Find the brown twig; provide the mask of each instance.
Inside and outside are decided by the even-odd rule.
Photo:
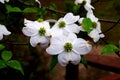
[[[120,18],[118,21],[114,21],[115,24],[110,27],[110,28],[103,32],[104,33],[108,32],[109,31],[116,27],[117,24],[120,23]],[[112,20],[112,22],[113,22],[113,21]]]

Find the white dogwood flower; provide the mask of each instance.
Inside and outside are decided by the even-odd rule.
[[[79,33],[80,29],[80,27],[76,24],[75,23],[79,18],[79,16],[75,16],[71,13],[67,13],[64,17],[59,19],[55,24],[55,26],[54,24],[51,30],[51,35],[54,36],[60,34],[67,34],[72,32],[73,33]]]
[[[49,39],[46,35],[50,28],[50,26],[48,22],[44,21],[43,22],[33,21],[27,20],[25,19],[24,23],[25,27],[23,27],[22,31],[25,35],[30,37],[30,43],[34,48],[39,42],[42,47],[43,47],[49,44]]]
[[[0,40],[4,39],[3,38],[3,35],[10,35],[11,33],[11,32],[7,30],[7,28],[3,25],[0,24]]]
[[[94,12],[87,12],[87,16],[86,14],[87,18],[91,19],[92,23],[92,29],[90,33],[88,33],[88,36],[92,38],[94,42],[100,41],[99,40],[99,39],[104,37],[104,35],[101,30],[101,26],[100,22],[99,22],[97,17],[94,17],[96,16],[92,13]],[[82,22],[84,18],[80,18],[78,21],[80,25],[81,31],[85,31],[82,26]]]
[[[104,37],[104,35],[101,30],[101,26],[100,22],[99,22],[97,17],[94,16],[93,12],[88,12],[87,14],[87,18],[90,18],[93,24],[93,29],[89,34],[90,37],[93,38],[94,43],[95,42],[99,41],[99,39]]]
[[[73,64],[79,64],[81,58],[80,55],[84,55],[90,52],[92,48],[92,46],[88,43],[89,42],[81,38],[77,38],[77,36],[75,34],[71,33],[67,36],[64,36],[52,37],[50,42],[50,46],[46,49],[47,53],[51,55],[58,55],[58,59],[59,63],[63,66],[65,66],[70,62]]]
[[[0,0],[0,2],[4,4],[5,2],[9,2],[9,0]]]
[[[94,8],[91,4],[91,0],[75,0],[75,4],[78,5],[79,4],[83,4],[86,11],[91,12],[93,8],[94,10]]]
[[[92,38],[93,38],[93,39],[94,42],[98,42],[100,38],[103,38],[105,36],[103,34],[99,33],[100,32],[96,29],[93,29],[88,35]]]

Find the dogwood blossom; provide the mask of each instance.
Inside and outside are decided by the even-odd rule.
[[[72,32],[73,33],[79,33],[80,29],[80,27],[76,24],[75,23],[79,18],[79,16],[75,16],[71,13],[67,13],[64,17],[59,19],[55,24],[55,26],[54,24],[51,30],[51,35],[53,36],[57,36],[55,35],[62,34],[60,35],[64,34],[67,34]]]
[[[78,5],[79,4],[83,4],[86,11],[91,12],[93,8],[94,10],[94,8],[91,4],[91,0],[75,0],[75,4]]]
[[[9,2],[9,0],[0,0],[0,2],[4,4],[5,2]]]
[[[104,35],[101,30],[101,26],[100,22],[99,22],[97,17],[94,16],[93,12],[87,12],[87,18],[90,18],[92,22],[92,31],[87,35],[92,38],[94,42],[100,41],[99,40],[99,39],[104,37]],[[82,22],[84,18],[80,18],[78,21],[80,25],[81,23],[80,29],[81,27],[81,31],[85,31],[82,27]]]
[[[45,21],[41,22],[35,21],[26,20],[26,18],[24,22],[25,27],[23,27],[22,31],[25,35],[30,37],[30,43],[34,48],[39,42],[41,46],[44,47],[48,45],[49,43],[49,37],[46,36],[47,32],[49,31],[50,27],[49,23]]]
[[[99,40],[99,39],[104,37],[104,35],[101,30],[101,25],[99,21],[98,22],[98,18],[95,17],[93,13],[94,12],[88,12],[87,14],[87,18],[90,18],[93,24],[93,30],[88,34],[92,39],[93,37],[94,42],[100,41]]]
[[[75,34],[71,33],[67,36],[64,36],[52,37],[50,42],[50,46],[46,49],[47,53],[51,55],[58,55],[58,61],[62,66],[66,66],[70,61],[71,63],[77,65],[75,64],[79,64],[81,58],[80,55],[84,55],[91,51],[92,47],[88,42],[88,41],[85,40],[81,38],[77,38],[77,36]]]
[[[0,40],[4,39],[3,38],[3,35],[10,35],[11,33],[11,32],[7,30],[7,28],[3,25],[0,24]]]

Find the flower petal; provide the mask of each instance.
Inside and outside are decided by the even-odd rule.
[[[0,32],[5,35],[10,35],[11,33],[11,32],[7,30],[7,28],[3,25],[0,24]]]
[[[77,5],[82,3],[84,1],[82,0],[75,0],[75,2],[73,2]]]
[[[68,60],[69,54],[70,53],[64,52],[58,55],[58,61],[61,65],[62,66],[66,66],[69,62],[69,58]]]
[[[67,13],[64,17],[65,20],[67,24],[71,24],[76,22],[80,17],[81,16],[74,16],[73,13]]]
[[[71,59],[71,63],[75,65],[79,64],[81,59],[80,55],[79,54],[71,53],[70,52]]]
[[[29,36],[34,36],[34,35],[38,34],[38,32],[35,28],[34,30],[34,27],[23,27],[22,31],[24,34],[25,35],[31,37]]]
[[[64,52],[58,55],[58,59],[59,63],[63,66],[65,66],[70,62],[73,64],[77,65],[78,63],[79,65],[80,59],[80,55],[76,54],[72,52],[68,53],[66,52]]]
[[[76,38],[77,40],[77,36],[73,33],[69,33],[69,34],[65,40],[68,41],[73,42]]]
[[[0,31],[0,40],[2,40],[3,39],[3,35]]]
[[[32,36],[30,39],[30,43],[33,47],[37,46],[38,43],[40,43],[44,44],[49,42],[49,41],[46,37],[38,35],[34,35],[36,36]]]
[[[70,25],[66,25],[68,26],[64,29],[66,29],[70,31],[68,32],[79,33],[81,29],[80,26],[79,26],[76,24],[72,24]]]
[[[63,45],[61,39],[57,37],[53,37],[55,38],[51,38],[51,42],[50,46],[46,49],[46,51],[48,54],[55,55],[60,53],[64,51]]]
[[[94,16],[96,15],[93,14],[93,12],[87,12],[87,18],[89,18],[93,21],[91,22],[98,22],[98,18]]]
[[[94,39],[92,40],[95,42],[99,41],[100,37],[99,31],[97,29],[93,29],[88,35],[89,36]]]
[[[75,40],[73,46],[73,51],[78,54],[83,55],[84,55],[90,52],[92,48],[92,45],[88,44],[88,42],[81,38],[79,38]]]
[[[84,6],[85,10],[89,12],[92,12],[92,8],[93,10],[94,8],[91,4],[87,2]]]
[[[50,29],[50,25],[49,22],[45,21],[43,22],[41,22],[41,23],[45,29]]]

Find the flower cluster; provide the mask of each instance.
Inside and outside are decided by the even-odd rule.
[[[82,38],[83,37],[78,37],[78,33],[79,35],[81,31],[83,32],[87,32],[89,37],[91,37],[95,43],[96,42],[100,40],[99,39],[104,37],[104,34],[102,34],[100,22],[99,22],[97,17],[94,16],[92,9],[94,9],[94,8],[91,4],[91,0],[75,0],[75,4],[80,5],[78,4],[83,4],[85,9],[87,12],[86,17],[81,17],[78,15],[74,15],[74,14],[70,12],[65,15],[65,16],[58,19],[59,20],[54,22],[56,23],[52,26],[50,26],[50,20],[43,21],[39,20],[33,21],[25,19],[24,22],[25,27],[23,27],[22,31],[26,36],[30,37],[30,42],[31,46],[36,47],[38,43],[40,46],[46,48],[46,52],[51,55],[58,55],[58,61],[62,66],[66,66],[69,62],[76,65],[77,63],[78,65],[81,59],[81,55],[84,55],[90,52],[92,48],[92,46],[89,42],[89,41]],[[89,32],[87,28],[88,27],[84,27],[84,23],[83,23],[86,18],[90,21],[92,25],[89,28]],[[88,24],[87,26],[89,26]]]

